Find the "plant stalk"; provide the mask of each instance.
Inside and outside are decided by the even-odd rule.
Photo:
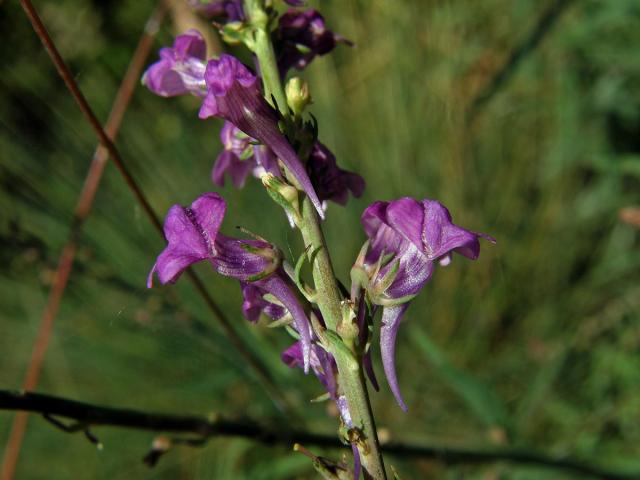
[[[375,423],[363,372],[361,367],[362,363],[361,358],[354,362],[340,355],[334,355],[339,373],[339,382],[347,401],[353,424],[359,429],[362,436],[356,443],[364,469],[373,479],[386,479],[386,474]],[[310,252],[318,250],[313,265],[313,277],[317,295],[317,302],[328,329],[336,332],[338,324],[342,321],[341,296],[336,281],[332,265],[316,211],[309,199],[303,199],[301,231],[306,246],[311,245]]]
[[[361,358],[334,354],[338,370],[340,387],[347,400],[352,421],[359,434],[353,440],[359,451],[363,468],[370,477],[377,480],[386,480],[386,474],[362,367]],[[309,253],[317,251],[313,263],[313,274],[314,284],[317,294],[317,303],[326,325],[327,329],[337,333],[338,326],[342,320],[341,296],[317,212],[309,199],[305,196],[302,202],[302,220],[299,226],[306,247],[310,246]],[[264,9],[262,0],[245,0],[244,4],[249,23],[254,28],[252,48],[258,60],[267,99],[273,96],[281,113],[287,118],[290,116],[287,106],[286,97],[280,77],[270,36],[268,16]]]

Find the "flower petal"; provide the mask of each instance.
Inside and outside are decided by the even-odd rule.
[[[400,392],[396,371],[395,360],[395,355],[396,341],[398,329],[403,316],[409,304],[407,303],[401,305],[392,307],[387,307],[383,308],[382,324],[380,336],[380,343],[382,363],[389,386],[399,405],[404,411],[408,410]]]
[[[425,199],[422,202],[424,222],[422,242],[424,252],[430,260],[435,260],[447,254],[451,251],[455,251],[473,260],[479,256],[480,246],[478,239],[479,234],[465,229],[453,224],[450,212],[441,203],[434,200]]]
[[[309,372],[311,352],[311,326],[307,315],[289,285],[278,275],[270,275],[270,276],[258,282],[259,286],[276,297],[282,303],[292,316],[294,320],[294,324],[300,336],[303,359],[304,371],[306,375]]]
[[[406,197],[390,202],[386,211],[386,223],[392,228],[414,244],[418,249],[422,249],[422,240],[424,216],[421,203],[409,197]]]
[[[203,37],[197,30],[192,29],[175,38],[174,46],[162,48],[159,53],[161,59],[149,67],[142,77],[142,83],[148,87],[151,91],[161,96],[168,97],[190,93],[197,96],[204,96],[206,92],[205,73],[206,44]]]
[[[162,284],[175,282],[182,272],[193,263],[212,257],[216,254],[214,243],[226,211],[226,204],[223,198],[215,193],[208,193],[201,196],[188,207],[177,205],[171,207],[165,219],[164,230],[168,245],[158,257],[150,275],[156,272]],[[152,286],[152,278],[148,278],[148,286]]]
[[[304,166],[286,138],[279,129],[277,112],[268,104],[262,95],[256,76],[236,58],[230,55],[222,54],[218,60],[210,60],[207,65],[205,76],[208,92],[198,115],[203,119],[212,116],[219,116],[232,123],[239,129],[251,137],[258,140],[271,149],[291,173],[301,188],[307,194],[322,219],[324,215],[321,203],[315,191]]]
[[[231,238],[219,233],[216,239],[216,256],[211,258],[211,262],[216,271],[222,275],[237,279],[244,282],[253,280],[258,276],[271,274],[279,263],[279,256],[275,247],[265,241]]]

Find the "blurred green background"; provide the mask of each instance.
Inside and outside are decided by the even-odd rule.
[[[344,282],[364,237],[358,217],[370,201],[405,196],[437,198],[449,207],[457,224],[495,236],[497,246],[484,245],[478,262],[459,258],[438,272],[409,310],[399,337],[398,370],[409,413],[401,412],[385,385],[371,397],[379,425],[390,439],[462,446],[520,446],[589,460],[621,469],[640,469],[640,234],[629,208],[640,204],[640,6],[636,0],[575,0],[490,100],[477,110],[469,108],[552,2],[529,0],[336,0],[317,2],[331,27],[357,43],[316,60],[307,71],[322,141],[332,149],[343,167],[360,172],[368,182],[364,198],[329,208],[326,232],[339,276]],[[82,237],[79,255],[55,326],[38,391],[101,404],[179,413],[219,413],[232,417],[278,419],[278,412],[251,370],[235,351],[187,281],[147,291],[145,277],[163,245],[113,167],[109,165]],[[67,238],[73,209],[96,142],[16,2],[0,2],[2,74],[0,78],[0,286],[0,389],[21,387],[59,253]],[[66,435],[34,415],[30,418],[16,479],[96,479],[315,478],[308,459],[283,447],[268,448],[244,439],[216,439],[203,448],[176,447],[152,470],[141,463],[154,434],[104,428],[95,431],[106,447],[100,452],[80,435]],[[196,98],[162,99],[138,87],[116,144],[161,216],[174,203],[188,204],[201,192],[215,190],[208,175],[220,147],[217,121],[198,121]],[[153,1],[42,0],[35,3],[93,107],[105,119]],[[285,333],[248,325],[241,315],[238,284],[198,267],[210,291],[259,354],[310,430],[335,433],[334,411],[307,401],[322,392],[316,379],[281,365],[278,353],[290,342]],[[255,180],[243,190],[219,189],[231,206],[222,230],[230,234],[238,224],[278,243],[291,259],[302,244]],[[498,463],[484,466],[446,466],[434,461],[405,461],[389,457],[403,478],[534,479],[579,478],[561,472]],[[179,26],[171,17],[162,26],[154,50],[171,42]],[[7,442],[13,414],[0,411],[0,447]]]

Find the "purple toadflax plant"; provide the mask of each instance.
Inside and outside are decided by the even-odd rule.
[[[366,185],[360,175],[340,167],[334,154],[319,140],[316,119],[304,120],[311,101],[308,87],[298,76],[284,82],[290,69],[302,70],[319,55],[327,54],[340,43],[351,43],[330,30],[318,11],[289,9],[279,17],[270,0],[225,0],[204,3],[192,2],[199,12],[215,18],[224,40],[245,45],[254,56],[257,74],[235,57],[224,53],[217,58],[207,58],[204,37],[193,29],[176,38],[173,47],[160,50],[160,60],[149,67],[142,81],[152,92],[164,97],[189,94],[202,99],[198,116],[202,119],[214,117],[224,120],[220,134],[223,146],[210,174],[215,185],[222,186],[227,176],[236,188],[242,188],[251,174],[260,178],[270,197],[283,208],[291,226],[299,231],[306,247],[294,265],[287,263],[278,248],[256,234],[249,239],[230,238],[219,231],[226,212],[226,201],[217,193],[203,193],[188,207],[173,205],[163,224],[167,243],[150,272],[147,286],[151,287],[155,275],[164,284],[176,282],[184,270],[197,262],[208,262],[216,273],[239,281],[243,300],[241,307],[244,316],[254,324],[266,316],[274,327],[284,326],[296,341],[282,353],[282,361],[291,367],[301,367],[305,373],[313,372],[326,392],[321,398],[334,402],[340,415],[340,438],[351,445],[354,456],[353,469],[324,462],[313,463],[325,479],[359,478],[362,469],[365,478],[387,479],[364,377],[365,372],[376,390],[378,386],[373,366],[377,351],[370,347],[374,327],[380,329],[380,356],[387,381],[399,405],[406,411],[396,376],[395,354],[398,329],[410,302],[429,281],[437,265],[449,264],[454,253],[476,260],[480,251],[480,237],[493,242],[493,238],[454,225],[448,210],[436,200],[404,198],[389,202],[375,201],[362,214],[362,224],[368,238],[351,269],[351,295],[338,284],[320,223],[328,211],[328,200],[342,206],[363,194]],[[313,283],[307,283],[301,273],[306,261],[310,264]],[[301,7],[303,1],[287,0],[288,6]]]

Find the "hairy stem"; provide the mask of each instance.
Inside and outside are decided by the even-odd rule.
[[[359,430],[354,441],[359,451],[363,468],[373,479],[386,479],[386,474],[366,385],[361,366],[361,359],[335,354],[341,388],[346,398],[354,427]],[[302,203],[302,220],[299,226],[306,247],[310,247],[309,252],[317,252],[313,264],[313,277],[317,295],[317,303],[328,329],[336,333],[342,319],[341,296],[317,213],[309,198],[305,197]],[[268,16],[265,12],[262,0],[245,0],[245,7],[249,22],[254,29],[253,42],[253,50],[258,59],[266,96],[273,96],[280,111],[286,117],[290,116],[286,106],[286,98],[279,73],[269,31]]]

